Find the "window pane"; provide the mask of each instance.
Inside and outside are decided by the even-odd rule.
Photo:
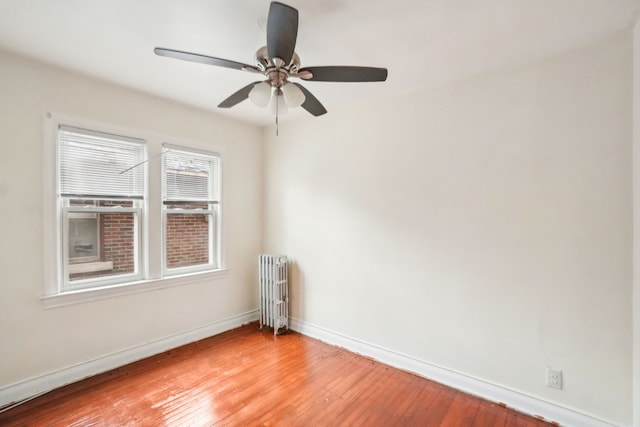
[[[166,218],[166,246],[165,244],[166,267],[170,269],[172,268],[203,265],[211,264],[211,250],[210,246],[211,238],[211,229],[213,222],[213,216],[209,213],[198,214],[180,213],[167,213]]]
[[[98,259],[99,239],[99,218],[98,214],[92,213],[83,214],[81,213],[71,213],[69,216],[69,232],[68,239],[69,245],[68,249],[70,262],[94,261]]]
[[[95,217],[94,223],[97,228],[96,237],[93,244],[87,240],[80,240],[76,231],[84,231],[76,227],[78,221],[88,219],[76,217],[90,214],[69,214],[68,229],[66,233],[69,244],[68,271],[70,282],[83,279],[127,274],[136,272],[136,260],[135,251],[137,244],[137,215],[133,213],[117,212],[119,213],[94,213]],[[94,253],[93,259],[82,258],[72,256],[83,249]],[[89,235],[90,226],[86,225],[85,236]]]

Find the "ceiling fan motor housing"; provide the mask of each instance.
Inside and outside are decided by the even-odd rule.
[[[268,54],[267,47],[265,45],[256,51],[255,58],[255,62],[257,66],[265,75],[270,83],[273,87],[280,88],[291,74],[297,74],[300,67],[300,58],[298,54],[294,52],[290,63],[285,65],[277,65],[283,61],[278,58],[272,60]]]

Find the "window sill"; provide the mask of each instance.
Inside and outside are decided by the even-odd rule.
[[[41,297],[45,309],[55,308],[59,307],[126,295],[157,290],[172,287],[204,282],[208,280],[213,280],[225,277],[228,271],[227,269],[220,269],[220,270],[201,272],[168,277],[157,279],[153,279],[105,287],[66,292],[53,295],[48,295]]]
[[[96,262],[87,262],[83,263],[71,264],[68,267],[68,272],[70,275],[84,273],[90,273],[104,271],[109,271],[113,269],[113,261],[98,261]]]

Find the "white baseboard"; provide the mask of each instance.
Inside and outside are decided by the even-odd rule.
[[[318,339],[324,342],[342,347],[348,350],[374,359],[391,366],[414,373],[437,382],[493,402],[505,403],[508,407],[520,412],[534,416],[542,416],[548,421],[556,422],[562,426],[603,427],[610,427],[615,425],[606,421],[509,389],[441,367],[434,365],[419,359],[406,355],[335,332],[291,317],[290,322],[290,328],[304,335]]]
[[[39,376],[0,388],[0,408],[15,402],[19,402],[93,375],[98,374],[159,353],[233,329],[247,323],[258,320],[258,309],[238,315],[197,328],[143,344]]]

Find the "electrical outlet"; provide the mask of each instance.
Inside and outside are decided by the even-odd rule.
[[[563,382],[562,379],[562,370],[555,370],[550,367],[546,367],[546,385],[551,388],[562,389]]]

